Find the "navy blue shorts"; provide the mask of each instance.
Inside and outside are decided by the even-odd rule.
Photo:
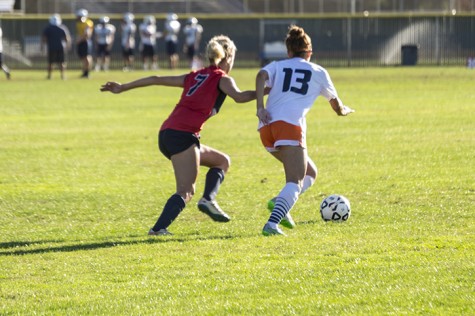
[[[178,48],[178,43],[173,41],[167,41],[166,44],[166,51],[168,55],[172,55],[177,54]]]
[[[150,45],[143,45],[142,56],[145,57],[153,57],[155,55],[155,51],[154,46]]]
[[[189,47],[188,45],[187,51],[187,55],[189,59],[193,59],[193,58],[195,55],[196,54],[195,49],[195,45],[190,45]]]
[[[91,49],[92,45],[88,42],[90,41],[83,41],[77,44],[77,53],[80,58],[84,58],[90,55],[91,55]]]
[[[134,56],[134,50],[132,48],[128,48],[122,47],[122,53],[123,57],[127,58],[128,57]]]
[[[97,47],[97,56],[99,57],[110,56],[111,53],[109,49],[107,44],[98,44]]]
[[[48,60],[49,64],[56,63],[61,63],[65,62],[64,50],[62,49],[58,50],[49,50],[48,53]]]
[[[188,149],[195,143],[199,149],[200,147],[200,142],[199,138],[196,134],[188,132],[167,129],[159,132],[158,137],[158,144],[159,148],[163,155],[169,159],[174,155],[182,152]]]

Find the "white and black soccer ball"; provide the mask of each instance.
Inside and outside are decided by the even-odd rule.
[[[327,197],[323,200],[320,206],[320,212],[321,216],[324,221],[335,221],[339,222],[343,221],[347,221],[351,213],[351,209],[349,200],[345,197],[341,195],[334,194]]]

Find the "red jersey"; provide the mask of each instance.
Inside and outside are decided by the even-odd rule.
[[[221,78],[227,74],[215,65],[190,73],[185,77],[184,88],[180,100],[168,118],[163,123],[160,130],[170,129],[198,134],[202,129],[204,124],[208,118],[218,113],[221,106],[227,96],[219,88],[219,83]]]

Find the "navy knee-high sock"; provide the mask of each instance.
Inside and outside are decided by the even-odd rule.
[[[223,170],[219,168],[210,168],[208,172],[207,171],[205,186],[203,196],[206,200],[210,201],[215,199],[218,192],[221,184],[224,180],[224,178],[225,174]]]
[[[170,197],[165,205],[163,210],[152,230],[156,232],[162,229],[166,229],[177,217],[180,213],[186,206],[185,202],[181,196],[177,194],[175,194]]]
[[[297,201],[300,193],[300,188],[298,184],[292,182],[288,182],[284,187],[279,194],[276,199],[275,205],[273,210],[268,221],[268,222],[272,223],[279,224],[286,214],[290,211]]]

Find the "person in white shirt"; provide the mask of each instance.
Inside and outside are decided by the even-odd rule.
[[[322,67],[309,61],[312,55],[312,46],[310,37],[306,34],[303,28],[294,25],[290,27],[285,41],[289,58],[279,61],[272,62],[259,71],[256,78],[257,114],[259,121],[258,127],[262,144],[271,154],[283,164],[285,173],[286,183],[276,198],[272,199],[268,205],[272,212],[262,231],[263,235],[285,235],[279,227],[279,223],[288,228],[293,228],[295,224],[289,213],[301,194],[313,184],[317,176],[317,167],[308,155],[306,147],[306,121],[305,117],[314,103],[315,99],[320,95],[326,98],[335,112],[341,116],[345,116],[355,111],[342,104],[327,71]],[[266,104],[264,106],[264,90],[266,86],[271,88]]]
[[[124,66],[123,70],[128,71],[133,68],[134,57],[135,51],[134,52],[135,46],[135,36],[137,29],[136,25],[134,22],[134,15],[129,12],[124,14],[123,20],[121,26],[121,41],[122,53],[124,62]]]
[[[143,66],[144,70],[148,70],[151,66],[152,69],[157,69],[157,56],[155,47],[156,43],[157,35],[156,20],[154,16],[149,15],[144,17],[143,23],[140,24],[139,28],[141,43],[141,47]]]
[[[0,67],[5,74],[7,79],[10,79],[11,77],[10,71],[8,67],[3,63],[3,44],[2,40],[3,34],[1,26],[0,29]]]
[[[181,29],[181,25],[176,14],[172,13],[168,13],[165,24],[165,28],[164,32],[166,45],[166,51],[169,58],[169,65],[170,69],[175,69],[177,66],[179,61],[178,48],[178,35]]]
[[[185,36],[185,40],[184,51],[187,55],[189,61],[190,69],[195,70],[201,68],[201,63],[198,57],[199,47],[203,31],[202,25],[198,24],[198,20],[194,17],[190,17],[187,21],[183,32]]]
[[[106,16],[104,16],[99,19],[99,23],[95,26],[95,38],[97,51],[96,62],[96,71],[102,70],[106,71],[110,70],[109,69],[111,54],[111,50],[114,42],[116,29],[115,26],[109,23],[110,19]]]

